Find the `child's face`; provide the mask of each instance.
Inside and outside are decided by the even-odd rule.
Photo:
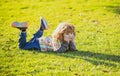
[[[65,32],[64,37],[65,42],[66,41],[70,41],[74,39],[74,34],[72,33],[68,33],[66,34]]]

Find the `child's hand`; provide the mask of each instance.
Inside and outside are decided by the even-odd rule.
[[[74,36],[75,38],[74,34],[71,34],[69,35],[70,41],[74,41]]]

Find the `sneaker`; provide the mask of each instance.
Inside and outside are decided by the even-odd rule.
[[[45,19],[41,17],[40,18],[40,29],[44,30],[48,29],[48,25]]]
[[[22,29],[20,28],[27,28],[28,26],[27,22],[14,22],[10,25],[13,27]]]

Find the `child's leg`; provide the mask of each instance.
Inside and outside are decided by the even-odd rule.
[[[18,43],[19,48],[23,49],[22,48],[26,45],[26,32],[22,32],[22,30],[19,36],[19,45]]]
[[[39,30],[34,34],[33,35],[33,36],[30,41],[32,41],[36,39],[41,37],[43,35],[43,31]]]
[[[11,26],[19,29],[23,32],[20,33],[19,42],[19,48],[22,49],[28,49],[26,50],[31,49],[36,49],[40,50],[40,47],[38,38],[42,36],[43,35],[43,31],[47,29],[48,27],[47,23],[41,16],[40,23],[41,21],[40,26],[40,27],[38,31],[34,34],[32,39],[28,42],[26,42],[26,30],[28,26],[26,22],[18,23],[20,22],[13,22]]]
[[[33,36],[31,40],[30,41],[26,43],[26,32],[21,32],[19,40],[19,48],[28,50],[31,49],[35,49],[40,50],[40,47],[38,38],[42,36],[43,35],[43,31],[38,30]]]

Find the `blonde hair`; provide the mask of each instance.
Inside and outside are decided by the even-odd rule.
[[[55,29],[52,35],[52,37],[62,42],[64,42],[64,39],[62,38],[64,38],[63,35],[64,34],[73,33],[75,37],[75,29],[73,25],[69,23],[65,22],[61,22],[63,23],[60,23],[56,29],[56,31]]]

